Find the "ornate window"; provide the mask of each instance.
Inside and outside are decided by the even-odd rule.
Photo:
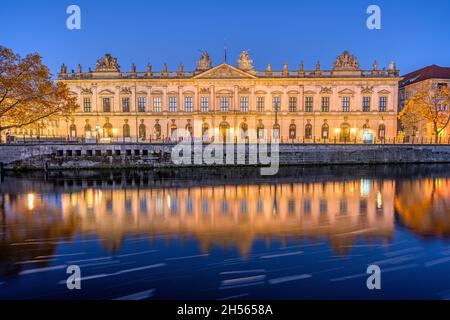
[[[170,96],[169,99],[169,112],[177,112],[177,97],[175,96]]]
[[[240,126],[240,135],[241,139],[246,139],[248,136],[248,124],[244,122]]]
[[[275,112],[279,112],[281,107],[281,97],[279,96],[273,96],[273,111]]]
[[[190,97],[185,97],[185,112],[193,112],[193,97],[192,97],[188,96]]]
[[[379,112],[386,112],[387,106],[387,96],[380,96],[379,99]]]
[[[203,141],[205,141],[209,140],[209,125],[205,122],[203,123],[202,124],[202,137]]]
[[[329,125],[326,123],[325,123],[322,125],[321,134],[322,139],[326,140],[329,139]]]
[[[70,129],[70,137],[72,138],[76,138],[77,136],[77,129],[75,124],[71,124]]]
[[[296,126],[295,124],[291,124],[289,127],[289,139],[294,140],[296,139]]]
[[[229,123],[225,121],[224,121],[220,123],[219,128],[220,136],[222,140],[222,141],[226,141],[228,134],[229,136],[230,127]]]
[[[265,129],[264,125],[260,122],[257,127],[257,138],[260,139],[264,139],[265,137]]]
[[[308,124],[305,125],[305,139],[312,139],[313,133],[312,134],[313,130],[312,125],[308,123]]]
[[[141,140],[145,140],[146,138],[146,128],[145,124],[141,122],[141,125],[140,123],[138,131],[139,133],[139,139]]]
[[[223,112],[228,112],[229,108],[229,97],[225,96],[221,96],[220,99],[220,111]]]
[[[146,97],[138,97],[138,112],[145,112],[146,110]]]
[[[379,125],[378,130],[378,139],[382,140],[385,139],[386,129],[385,123],[384,125],[383,123]]]
[[[154,131],[155,139],[159,140],[161,137],[161,125],[158,123],[157,122],[154,126]]]
[[[313,112],[313,98],[312,96],[309,96],[305,97],[305,112]]]
[[[91,135],[91,133],[92,129],[90,124],[86,124],[84,127],[85,136],[88,137],[92,136]]]
[[[273,136],[275,139],[279,139],[280,137],[281,127],[280,129],[280,124],[277,123],[273,125]]]
[[[241,112],[248,112],[249,110],[249,100],[248,96],[241,96],[240,99],[240,108]]]
[[[103,127],[103,137],[106,138],[112,138],[113,136],[113,129],[112,124],[108,122],[109,123],[105,123],[105,125]]]
[[[109,97],[106,97],[102,99],[103,103],[103,112],[111,112],[111,101]]]
[[[83,100],[83,108],[84,112],[90,112],[92,111],[91,102],[91,98],[89,97],[84,97]]]
[[[326,96],[325,96],[321,98],[321,111],[324,112],[329,112],[330,108],[330,97]]]
[[[126,138],[130,138],[130,125],[126,123],[123,126],[123,137]]]
[[[128,97],[123,97],[122,100],[122,112],[130,112],[130,98]]]
[[[201,112],[208,112],[209,110],[209,98],[207,97],[201,97],[200,102]]]
[[[289,107],[288,105],[289,109],[289,112],[296,112],[297,110],[297,97],[289,97],[289,103],[288,101]]]
[[[371,98],[370,96],[363,96],[362,111],[365,112],[370,112]]]
[[[157,96],[159,97],[154,97],[153,100],[153,112],[161,112],[162,110],[162,101],[161,97]]]
[[[265,98],[261,96],[260,96],[256,98],[256,106],[257,112],[264,112],[265,110]]]
[[[342,111],[345,112],[350,112],[350,98],[349,96],[345,96],[343,97],[342,98]]]

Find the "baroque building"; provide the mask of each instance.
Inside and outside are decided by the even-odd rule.
[[[371,70],[362,70],[356,58],[346,51],[337,57],[332,70],[322,70],[319,61],[313,71],[304,70],[303,61],[296,70],[290,70],[286,63],[281,71],[272,70],[270,63],[264,71],[256,71],[248,52],[242,51],[235,67],[225,62],[214,66],[207,52],[202,52],[195,71],[186,71],[181,63],[176,71],[169,71],[165,63],[162,71],[155,71],[149,63],[145,72],[137,72],[134,63],[130,72],[122,72],[116,58],[108,54],[98,60],[94,71],[83,72],[80,65],[76,71],[67,72],[67,67],[63,64],[57,80],[68,85],[72,94],[77,97],[80,108],[66,121],[61,121],[51,134],[76,139],[128,142],[150,142],[169,138],[178,139],[189,134],[209,140],[213,136],[220,139],[227,137],[241,141],[249,137],[264,139],[269,136],[280,137],[282,141],[329,142],[335,141],[342,142],[391,139],[396,136],[399,74],[393,62],[388,69],[380,70],[375,62]]]

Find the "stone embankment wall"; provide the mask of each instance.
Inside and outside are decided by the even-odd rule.
[[[28,170],[41,169],[45,170],[76,169],[105,169],[165,167],[180,166],[172,161],[171,154],[175,144],[163,143],[154,143],[150,144],[18,144],[0,145],[0,165],[3,170]],[[342,164],[378,164],[401,163],[441,163],[450,162],[450,145],[410,145],[406,144],[398,145],[324,144],[279,144],[279,165],[319,165]],[[252,145],[253,149],[246,145],[246,165],[255,163],[249,163],[249,156],[259,152],[256,145]],[[194,154],[194,148],[192,148],[192,166],[208,166],[204,163],[198,164],[201,153]],[[224,151],[223,158],[226,164],[227,151]],[[268,157],[275,161],[271,153]],[[230,157],[230,149],[228,149],[228,157]]]

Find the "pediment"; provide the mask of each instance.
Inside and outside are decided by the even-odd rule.
[[[101,95],[114,95],[114,92],[110,90],[106,89],[101,91],[98,93]]]
[[[142,95],[147,95],[147,91],[141,90],[136,93]]]
[[[225,63],[217,66],[211,69],[199,74],[194,77],[196,79],[253,79],[257,77],[247,72],[243,71]]]
[[[304,94],[307,95],[312,95],[316,94],[316,92],[312,90],[308,90],[304,91]]]
[[[385,89],[384,89],[380,91],[379,90],[378,94],[390,94],[391,92]]]
[[[339,94],[342,95],[353,95],[355,92],[352,90],[349,89],[346,89],[339,91]]]

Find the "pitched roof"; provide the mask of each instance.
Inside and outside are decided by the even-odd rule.
[[[450,67],[442,67],[435,65],[431,65],[418,70],[414,71],[403,76],[403,80],[400,83],[400,87],[401,87],[429,79],[450,79]]]

